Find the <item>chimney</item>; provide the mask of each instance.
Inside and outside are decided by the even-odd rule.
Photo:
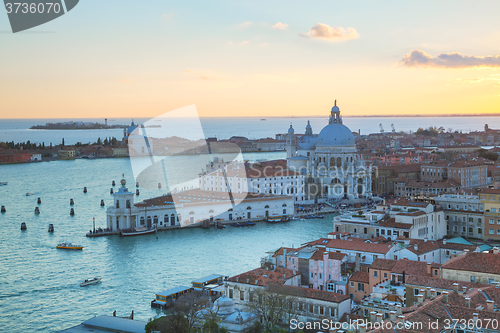
[[[404,324],[405,322],[405,316],[401,315],[399,315],[398,318],[398,322]]]
[[[494,301],[492,300],[488,300],[486,301],[487,305],[487,311],[490,312],[494,312]]]
[[[426,299],[430,299],[431,297],[431,287],[427,287],[426,290]]]
[[[359,333],[366,333],[366,324],[363,323],[358,325],[359,331]]]
[[[443,245],[446,245],[446,239],[443,239]]]
[[[447,304],[448,302],[448,293],[447,291],[443,291],[442,296],[442,301]]]
[[[381,313],[377,313],[376,316],[376,320],[378,323],[382,323],[383,319],[383,314]]]
[[[256,278],[255,282],[255,285],[258,285],[258,280]]]
[[[458,293],[458,283],[453,283],[453,291],[454,293]]]
[[[432,272],[431,267],[432,263],[428,262],[426,268],[427,266],[427,275],[432,276]]]
[[[249,278],[247,278],[247,282],[245,283],[249,284]]]
[[[418,304],[420,307],[423,303],[423,294],[418,294],[417,297]]]
[[[296,271],[294,267],[293,272],[293,276],[297,275],[296,274]]]
[[[395,303],[389,303],[389,310],[391,311],[395,311]]]
[[[469,301],[471,301],[470,297],[466,297],[465,300],[465,302],[466,308],[470,308],[471,306],[471,302]]]
[[[370,321],[371,323],[375,323],[376,321],[376,316],[377,312],[373,311],[371,312],[370,313]]]
[[[428,240],[426,236],[424,239],[424,242],[428,242],[426,241]]]
[[[467,292],[467,287],[465,286],[463,286],[462,289],[463,294],[466,294]]]
[[[431,297],[431,299],[435,299],[437,294],[435,289],[431,289],[430,291],[431,295],[430,299]]]
[[[418,244],[414,244],[414,250],[417,251],[418,249]]]
[[[477,322],[479,318],[478,313],[473,313],[473,322],[476,323],[477,323]]]
[[[498,247],[493,247],[493,254],[499,254],[500,251]]]
[[[398,316],[402,314],[402,308],[401,304],[397,304],[396,307],[396,311]]]
[[[395,323],[396,321],[396,311],[390,311],[390,318],[391,322]]]
[[[239,277],[236,277],[236,282],[239,282]]]
[[[499,284],[500,284],[499,282],[495,282],[493,283],[495,286],[495,288],[499,288]]]

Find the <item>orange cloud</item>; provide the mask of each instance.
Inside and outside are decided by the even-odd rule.
[[[277,23],[273,26],[271,27],[274,29],[281,30],[285,30],[288,26],[289,25],[281,22],[279,22]]]
[[[355,29],[353,28],[331,27],[322,23],[318,23],[312,27],[306,34],[300,34],[301,36],[310,38],[315,39],[321,39],[333,42],[359,38],[359,35]]]
[[[425,67],[448,68],[460,68],[483,67],[500,67],[500,56],[464,56],[457,52],[451,53],[444,53],[440,54],[436,57],[433,57],[425,52],[420,50],[412,50],[410,53],[405,55],[402,61],[402,65],[409,67]]]

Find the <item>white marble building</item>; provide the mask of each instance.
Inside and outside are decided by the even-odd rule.
[[[371,197],[371,174],[360,154],[357,153],[354,136],[350,129],[344,125],[340,113],[340,108],[335,104],[332,108],[328,125],[322,129],[318,135],[314,135],[311,126],[307,123],[305,134],[298,139],[291,124],[287,136],[287,164],[290,169],[306,176],[307,180],[304,191],[307,199],[320,202],[333,201],[344,198],[353,199],[364,197]]]

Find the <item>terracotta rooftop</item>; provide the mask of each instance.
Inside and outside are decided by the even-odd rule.
[[[350,277],[349,281],[352,281],[365,283],[369,283],[369,273],[367,272],[357,271]]]
[[[280,285],[276,286],[273,286],[271,290],[278,293],[296,297],[299,297],[313,299],[331,302],[338,303],[349,299],[350,297],[346,295],[328,291],[309,288],[305,288],[286,285]]]
[[[379,253],[384,254],[388,252],[392,247],[392,243],[388,244],[371,243],[348,240],[336,239],[331,239],[324,245],[328,248],[343,250],[360,251],[364,252]]]
[[[414,224],[408,223],[395,222],[395,218],[391,218],[379,224],[380,227],[396,228],[405,229],[410,229],[414,226],[412,225]]]
[[[234,282],[248,284],[253,285],[264,286],[272,284],[283,284],[289,279],[296,275],[300,275],[300,273],[296,271],[294,275],[293,270],[281,267],[278,267],[273,270],[267,270],[262,268],[258,268],[235,276],[229,278],[229,281]]]
[[[417,261],[405,259],[401,259],[397,261],[396,265],[392,268],[391,273],[398,274],[403,274],[403,271],[407,276],[414,275],[423,276],[427,276],[427,262],[421,261]],[[441,267],[441,264],[435,263],[431,263],[431,268],[437,268]]]
[[[456,270],[478,272],[497,274],[500,275],[500,254],[489,253],[471,252],[467,252],[463,255],[460,255],[449,260],[442,266],[443,269],[447,269]]]
[[[409,285],[421,287],[430,287],[435,289],[444,290],[448,290],[453,291],[453,283],[458,283],[458,288],[460,292],[464,286],[468,289],[475,288],[484,288],[491,287],[491,285],[468,282],[438,278],[435,278],[426,276],[422,276],[410,275],[406,280],[406,285]]]
[[[374,262],[370,265],[369,269],[377,269],[389,271],[393,269],[397,262],[397,260],[385,259],[380,259],[380,258],[373,261]]]

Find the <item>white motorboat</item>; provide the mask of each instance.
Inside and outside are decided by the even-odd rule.
[[[83,287],[88,285],[95,284],[99,283],[102,279],[101,277],[96,277],[92,279],[86,279],[84,282],[80,283],[80,286]]]

